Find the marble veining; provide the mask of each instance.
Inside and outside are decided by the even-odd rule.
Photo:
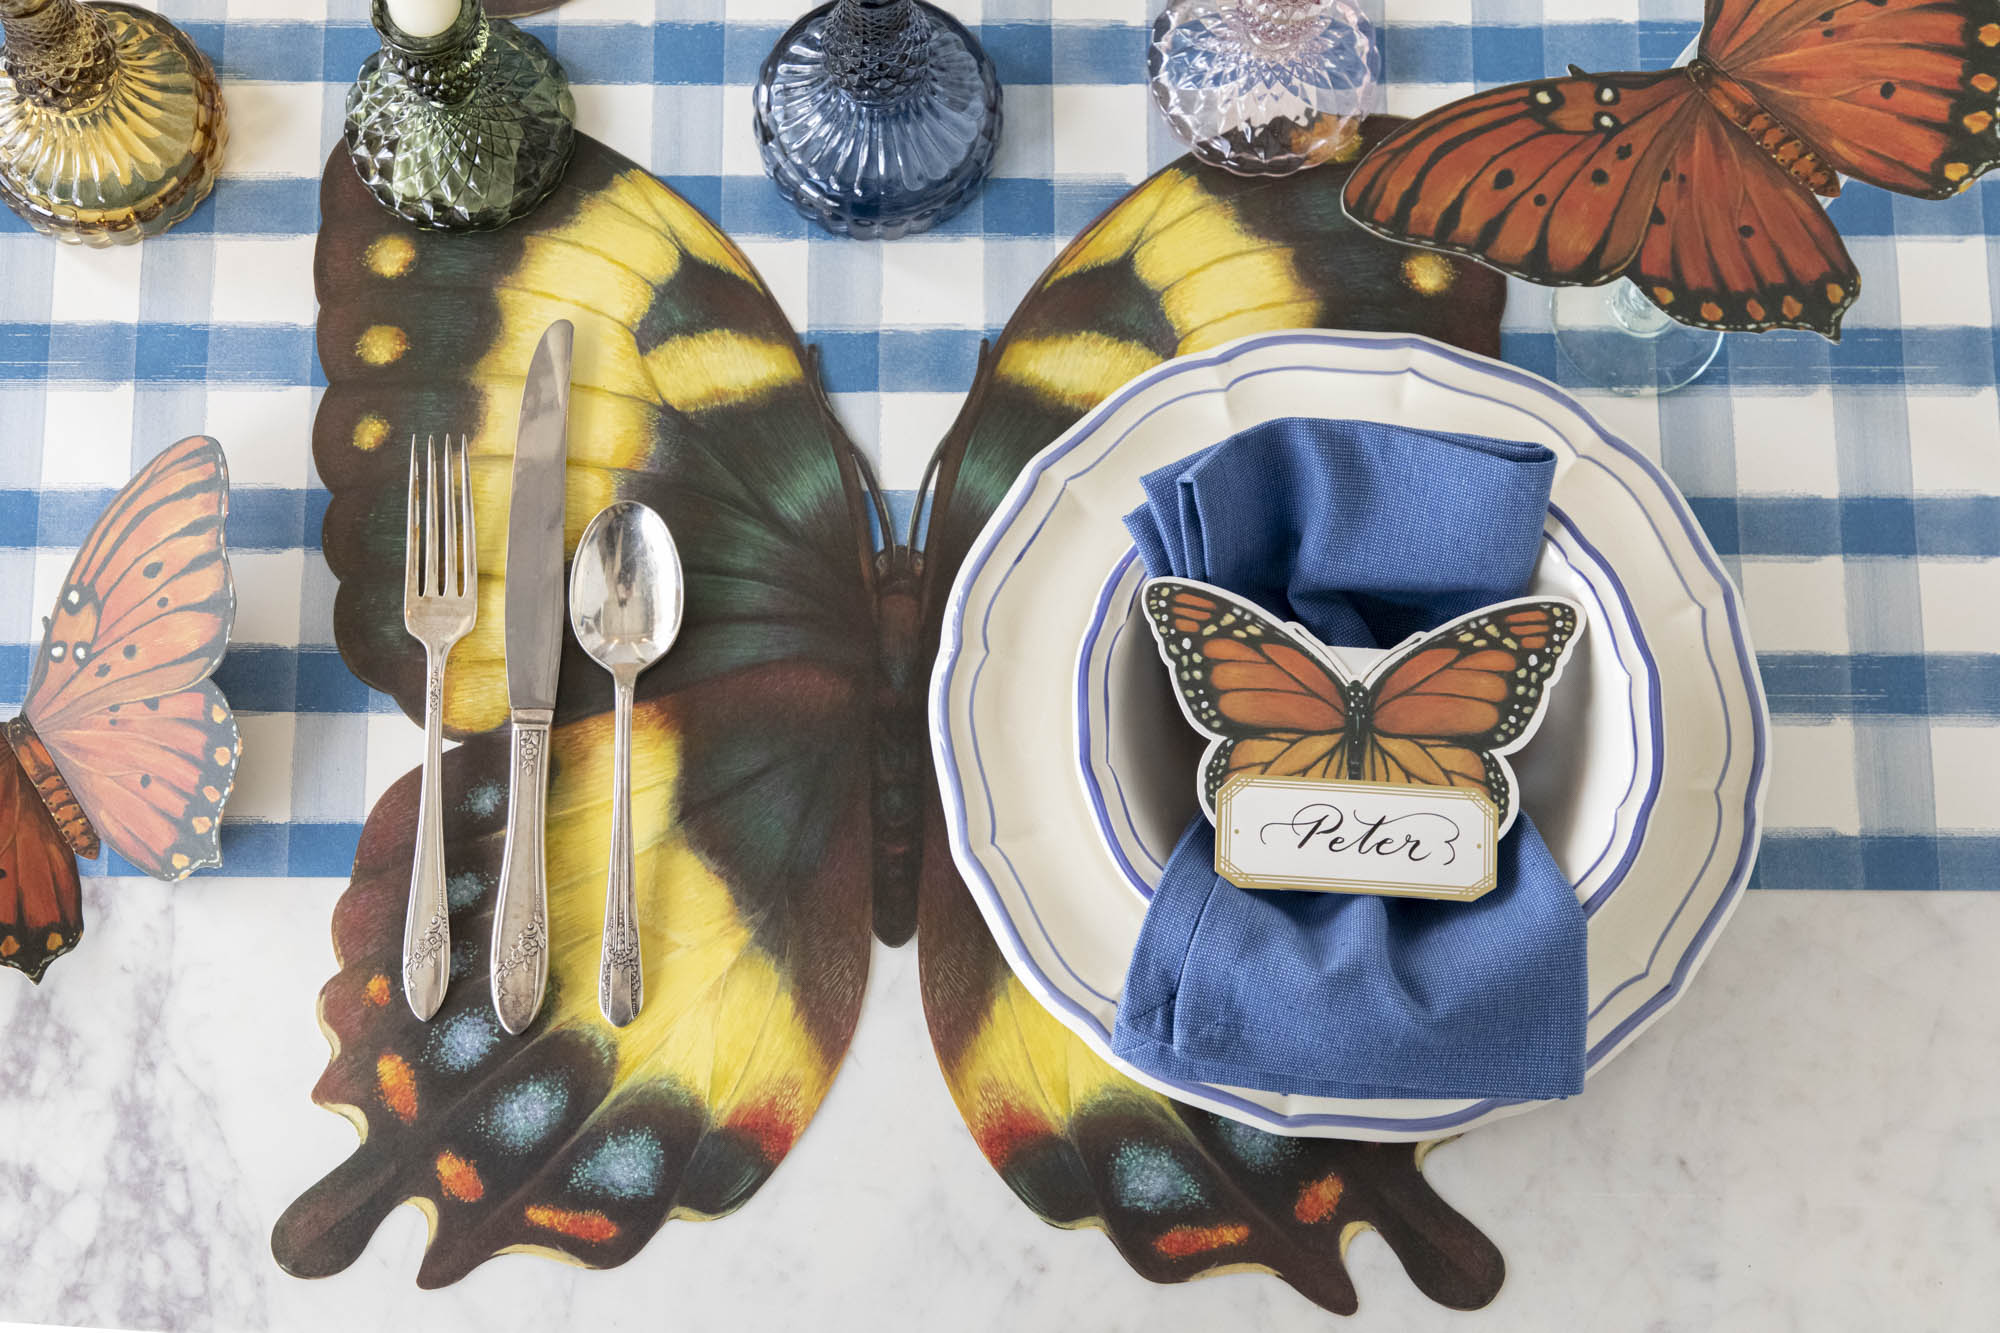
[[[338,882],[205,880],[179,885],[89,880],[87,941],[37,989],[10,975],[0,993],[0,1268],[0,1320],[139,1329],[357,1330],[397,1323],[437,1330],[795,1328],[1172,1330],[1329,1328],[1340,1324],[1275,1280],[1246,1274],[1163,1288],[1134,1276],[1100,1234],[1048,1228],[1019,1204],[978,1155],[937,1074],[921,1015],[914,950],[880,951],[853,1052],[819,1118],[771,1181],[741,1213],[717,1223],[672,1222],[626,1267],[593,1273],[528,1256],[504,1256],[438,1293],[413,1285],[426,1227],[414,1208],[397,1209],[350,1271],[316,1283],[283,1276],[269,1257],[268,1232],[279,1211],[352,1147],[353,1128],[307,1100],[326,1055],[312,1000],[333,965],[326,927]],[[1439,1309],[1414,1290],[1378,1237],[1358,1237],[1348,1257],[1362,1306],[1352,1328],[1494,1333],[1564,1328],[1821,1333],[1846,1328],[1986,1329],[2000,1303],[2000,1114],[2000,979],[1986,957],[2000,930],[2000,897],[1980,895],[1751,894],[1686,1000],[1570,1103],[1490,1125],[1432,1152],[1425,1169],[1442,1195],[1496,1240],[1508,1260],[1508,1282],[1492,1306],[1470,1316]],[[594,1164],[610,1181],[649,1169],[646,1144],[627,1143]]]

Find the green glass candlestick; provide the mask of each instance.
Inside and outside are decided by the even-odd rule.
[[[227,137],[223,101],[209,62],[177,27],[155,14],[120,4],[85,4],[77,0],[0,0],[0,199],[37,229],[60,239],[99,246],[130,242],[161,232],[186,218],[213,187]]]
[[[505,20],[488,18],[477,0],[460,0],[456,19],[435,35],[414,35],[397,24],[385,0],[374,0],[371,18],[385,45],[364,62],[346,103],[345,142],[359,176],[382,205],[420,227],[445,230],[479,230],[500,227],[527,213],[553,190],[565,172],[574,147],[574,100],[564,71],[542,43]]]

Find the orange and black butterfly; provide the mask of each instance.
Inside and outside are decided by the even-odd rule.
[[[2000,162],[2000,10],[1989,0],[1708,0],[1697,56],[1687,66],[1655,73],[1571,74],[1492,89],[1423,115],[1388,136],[1351,174],[1343,198],[1352,219],[1386,237],[1465,253],[1514,275],[1548,285],[1594,285],[1629,275],[1652,302],[1683,323],[1728,330],[1811,329],[1833,339],[1860,286],[1859,272],[1815,195],[1837,196],[1840,174],[1917,198],[1948,198]]]
[[[0,961],[38,981],[51,961],[74,948],[84,929],[76,856],[95,858],[103,841],[144,873],[172,881],[219,860],[218,823],[233,781],[240,746],[235,720],[219,690],[207,680],[226,649],[235,605],[224,545],[228,482],[224,455],[215,440],[192,436],[157,455],[113,499],[81,547],[58,593],[34,666],[23,711],[0,731]]]
[[[1173,677],[1178,701],[1191,724],[1212,739],[1202,768],[1201,801],[1211,820],[1220,789],[1234,777],[1263,775],[1476,789],[1492,800],[1503,835],[1516,814],[1515,783],[1504,758],[1531,738],[1582,623],[1580,606],[1560,598],[1529,598],[1490,606],[1405,641],[1357,679],[1300,627],[1280,624],[1260,609],[1208,584],[1172,578],[1149,579],[1142,594],[1149,622]]]

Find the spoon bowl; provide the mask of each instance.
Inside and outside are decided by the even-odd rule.
[[[643,1004],[643,986],[631,825],[631,733],[635,682],[639,674],[666,653],[679,633],[684,599],[684,576],[677,549],[665,522],[652,509],[634,501],[619,501],[600,511],[585,529],[572,562],[570,601],[571,624],[583,650],[613,675],[615,708],[613,812],[599,985],[600,1011],[616,1027],[631,1023]]]
[[[677,547],[664,521],[651,508],[634,501],[618,501],[604,508],[591,520],[579,542],[572,564],[570,603],[571,624],[584,651],[613,674],[637,675],[666,653],[678,635],[682,617],[684,582]]]

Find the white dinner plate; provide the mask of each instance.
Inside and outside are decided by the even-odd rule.
[[[1594,1073],[1676,1000],[1738,900],[1757,850],[1769,723],[1736,592],[1679,494],[1653,464],[1602,429],[1563,391],[1527,372],[1414,336],[1301,331],[1251,337],[1156,367],[1108,398],[1026,468],[964,562],[949,605],[931,691],[931,733],[955,857],[1011,966],[1035,995],[1103,1057],[1161,1092],[1259,1127],[1292,1134],[1389,1140],[1436,1137],[1538,1104],[1503,1100],[1347,1099],[1294,1095],[1147,1076],[1110,1054],[1110,1029],[1151,884],[1195,806],[1194,772],[1201,741],[1179,721],[1156,654],[1132,607],[1142,573],[1120,518],[1143,501],[1140,477],[1263,421],[1292,416],[1343,417],[1544,443],[1558,456],[1551,512],[1532,590],[1559,592],[1585,604],[1588,627],[1536,740],[1512,757],[1524,802],[1588,913],[1588,1069]]]

